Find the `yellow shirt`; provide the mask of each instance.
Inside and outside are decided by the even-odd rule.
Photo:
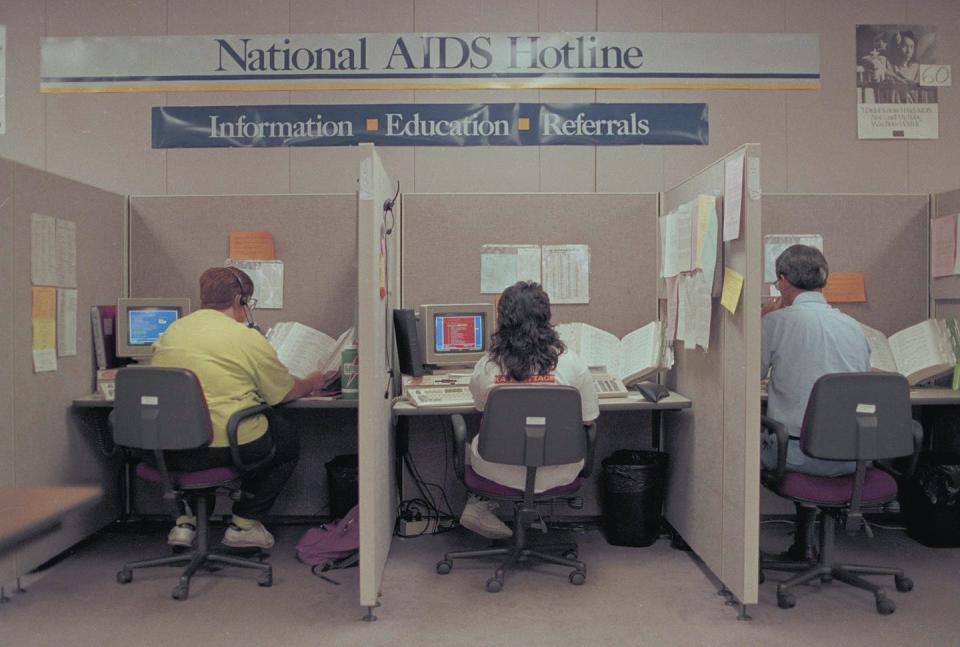
[[[294,378],[278,359],[274,349],[262,334],[236,321],[224,313],[210,309],[201,309],[173,323],[153,345],[151,365],[161,367],[173,367],[189,369],[197,375],[203,390],[211,417],[213,432],[211,447],[228,447],[226,425],[230,416],[239,410],[263,403],[271,405],[279,403],[294,385]],[[242,421],[238,431],[238,444],[246,444],[259,438],[266,432],[268,424],[266,417],[261,415]]]

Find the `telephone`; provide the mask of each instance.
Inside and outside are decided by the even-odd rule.
[[[628,393],[627,389],[621,380],[617,377],[611,374],[603,372],[591,371],[591,375],[598,398],[627,397]]]

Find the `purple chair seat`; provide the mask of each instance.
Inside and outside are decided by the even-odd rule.
[[[783,496],[827,506],[840,506],[848,504],[852,498],[854,475],[835,477],[816,476],[795,472],[786,472],[777,492]],[[883,502],[893,499],[897,492],[896,482],[892,476],[880,469],[867,468],[865,476],[862,498],[863,503]]]
[[[194,488],[214,488],[239,479],[240,474],[236,469],[228,467],[216,467],[203,470],[188,472],[169,472],[172,484],[179,487]],[[148,464],[142,462],[137,465],[136,472],[139,477],[147,481],[162,482],[163,478],[160,470]]]
[[[516,489],[505,486],[485,478],[476,473],[470,466],[466,466],[464,478],[464,483],[468,488],[476,493],[496,498],[523,498],[524,493],[522,489]],[[580,488],[582,478],[577,478],[571,483],[553,488],[535,495],[544,498],[567,495],[577,492]]]

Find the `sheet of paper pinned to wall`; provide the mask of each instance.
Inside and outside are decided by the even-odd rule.
[[[57,356],[61,357],[77,355],[77,290],[70,288],[58,288],[56,299]]]
[[[932,219],[930,223],[930,242],[931,276],[936,277],[952,275],[956,269],[958,228],[956,215]]]
[[[826,284],[823,289],[823,294],[828,303],[866,303],[865,276],[863,272],[830,272]]]
[[[272,260],[276,259],[274,240],[271,231],[240,231],[236,230],[228,232],[229,244],[228,257],[235,260]]]
[[[693,231],[694,223],[693,215],[697,209],[697,201],[693,201],[683,204],[660,219],[661,249],[661,277],[668,278],[676,275],[681,272],[690,271],[693,267],[693,256],[696,242]]]
[[[694,267],[703,270],[706,284],[711,287],[711,294],[715,283],[716,269],[719,257],[719,220],[716,206],[717,200],[715,196],[709,195],[699,195],[697,201],[697,235]]]
[[[275,260],[269,261],[245,260],[225,259],[224,266],[235,267],[242,270],[250,277],[254,284],[254,291],[253,296],[257,301],[256,308],[261,309],[283,309],[284,265],[282,261]]]
[[[500,294],[506,288],[518,281],[528,281],[541,282],[541,247],[537,245],[488,245],[482,245],[481,258],[481,283],[480,290],[482,294]]]
[[[572,244],[568,245],[542,245],[542,285],[553,304],[566,304],[589,303],[590,252],[587,245]]]
[[[800,234],[794,235],[779,234],[775,235],[765,235],[764,240],[764,283],[776,283],[776,260],[783,251],[792,245],[801,244],[817,248],[818,250],[823,251],[823,240],[821,234]]]
[[[57,297],[56,288],[50,287],[32,287],[32,310],[31,314],[32,330],[32,348],[34,371],[38,372],[53,371],[57,370],[56,344],[57,340],[56,323]]]
[[[744,167],[744,155],[739,155],[726,161],[724,178],[723,235],[723,242],[740,238],[742,212]]]
[[[683,341],[685,349],[693,349],[698,346],[705,350],[709,350],[709,337],[712,314],[711,286],[707,284],[705,276],[702,272],[680,274],[677,278],[677,291],[678,295],[676,339]]]
[[[723,288],[721,299],[721,305],[732,314],[736,313],[744,281],[744,277],[738,272],[731,268],[727,267],[724,269]]]
[[[31,217],[31,276],[33,285],[76,288],[76,238],[77,230],[75,222],[59,219],[49,216],[33,213]]]

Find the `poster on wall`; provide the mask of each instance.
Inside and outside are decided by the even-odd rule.
[[[856,29],[856,71],[858,102],[858,139],[938,139],[938,72],[949,71],[949,66],[936,66],[935,28],[931,26],[902,24],[898,25],[858,25]]]

